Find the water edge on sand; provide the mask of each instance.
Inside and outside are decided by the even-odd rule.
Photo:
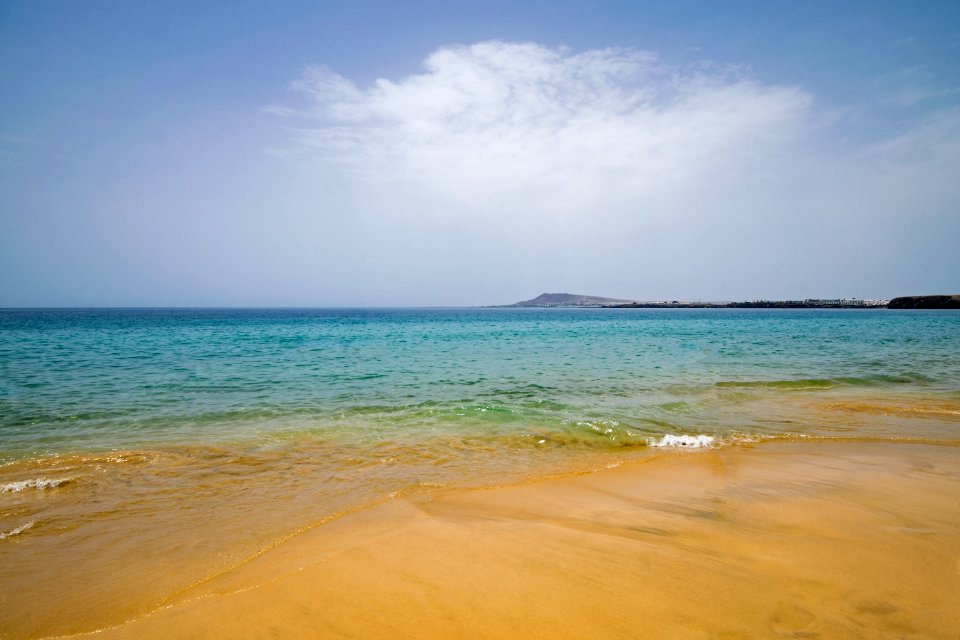
[[[528,638],[625,637],[716,638],[796,637],[851,638],[957,638],[960,626],[960,447],[889,443],[771,442],[763,444],[671,453],[593,473],[578,474],[508,487],[471,490],[437,490],[399,497],[335,519],[293,537],[236,568],[183,591],[159,607],[127,619],[110,621],[106,611],[91,611],[83,630],[105,638],[198,637]],[[9,637],[36,637],[29,629],[7,627]]]

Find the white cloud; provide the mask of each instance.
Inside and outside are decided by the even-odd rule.
[[[423,72],[394,81],[381,79],[364,89],[323,66],[309,69],[294,86],[310,98],[306,124],[297,133],[297,145],[370,181],[398,184],[482,209],[504,207],[576,211],[685,186],[712,171],[759,159],[779,150],[806,126],[812,97],[797,87],[762,84],[736,68],[715,66],[673,67],[651,53],[627,49],[604,49],[578,53],[536,45],[493,41],[439,49],[426,59]],[[284,107],[272,112],[289,115]]]

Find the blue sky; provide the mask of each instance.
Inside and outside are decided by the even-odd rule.
[[[145,305],[459,305],[505,303],[550,290],[644,299],[846,296],[876,297],[960,290],[960,4],[953,2],[853,3],[571,2],[401,3],[0,2],[0,306]]]

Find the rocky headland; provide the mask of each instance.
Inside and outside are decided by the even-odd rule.
[[[886,305],[891,309],[960,309],[960,295],[926,295],[924,296],[907,296],[894,298]]]

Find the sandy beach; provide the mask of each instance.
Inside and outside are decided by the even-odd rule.
[[[761,638],[956,638],[960,632],[960,449],[950,446],[878,443],[787,442],[665,454],[600,472],[548,479],[519,486],[410,494],[312,528],[235,569],[176,595],[162,606],[122,623],[90,627],[101,638],[461,638]],[[92,613],[87,623],[110,619],[107,610]]]

